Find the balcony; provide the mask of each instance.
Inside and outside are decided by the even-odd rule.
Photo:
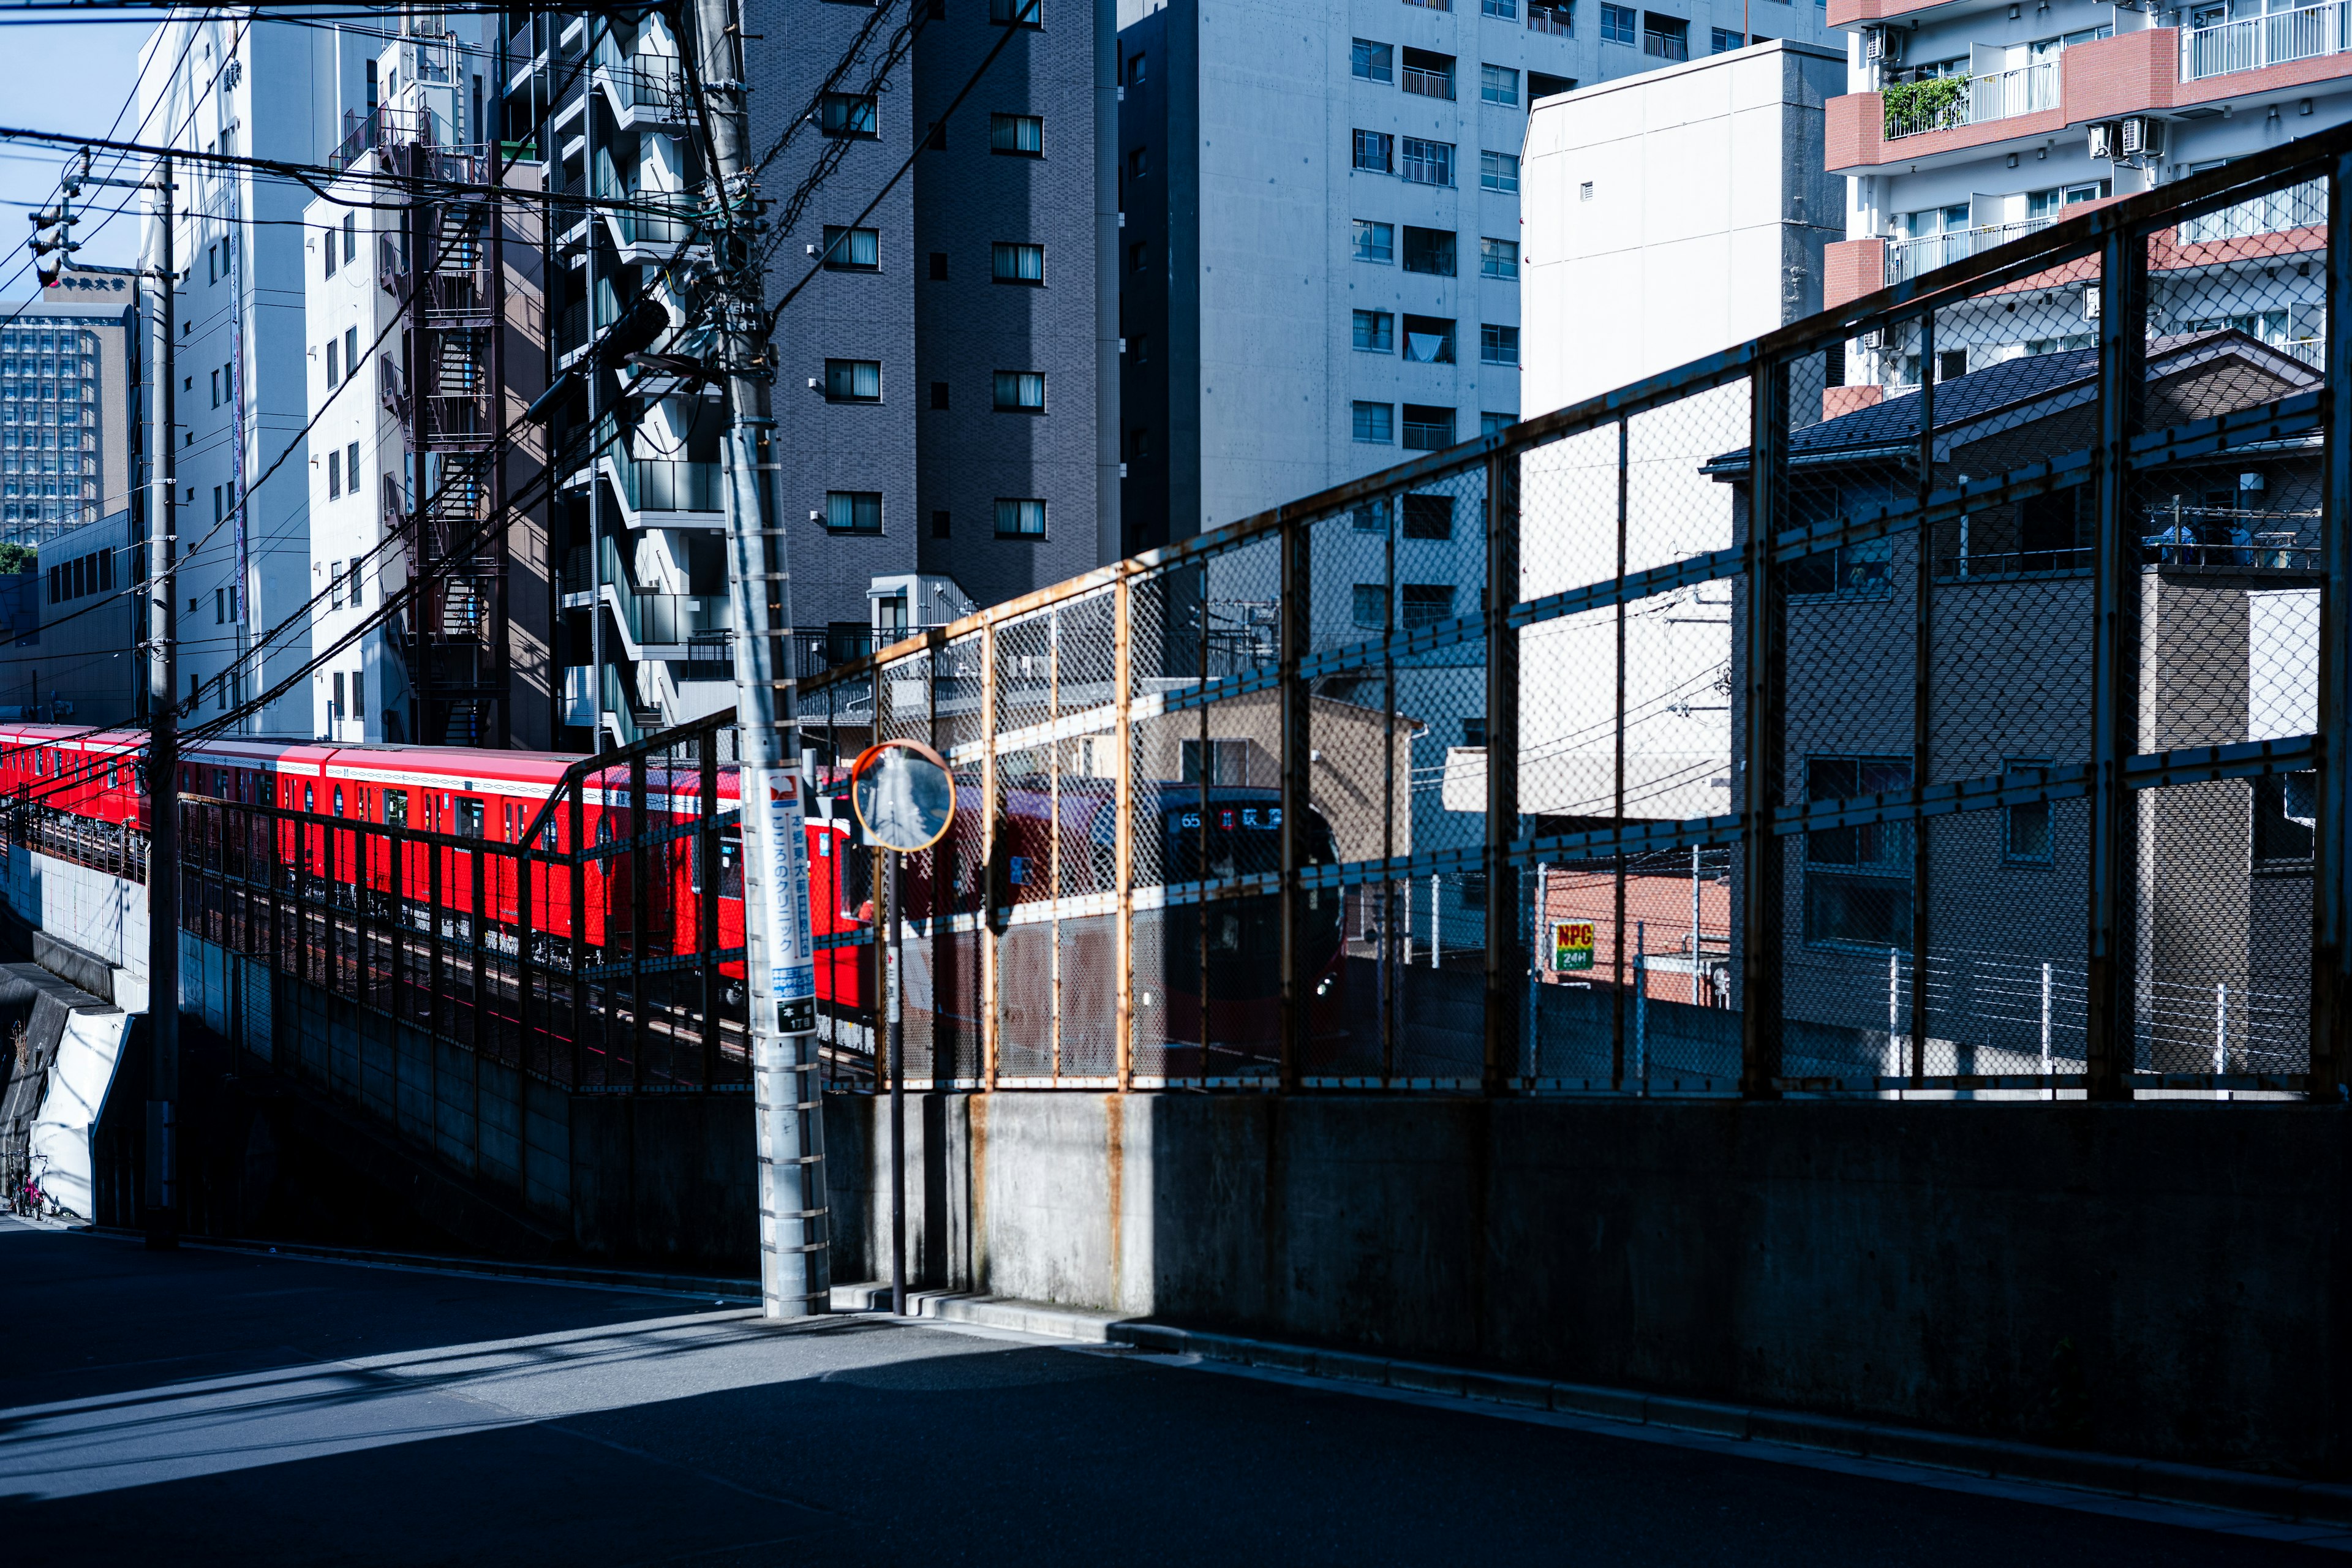
[[[2050,226],[2053,219],[2043,217],[1888,242],[1887,281],[1906,280],[1944,266],[1961,261]]]
[[[2342,0],[2230,21],[2208,27],[2182,31],[2180,42],[2180,79],[2185,82],[2291,63],[2352,49],[2352,5]]]
[[[626,510],[632,513],[700,514],[723,521],[719,463],[637,458],[608,452],[604,459],[614,470]]]
[[[2057,109],[2062,100],[2058,61],[2053,60],[1971,79],[1947,78],[1893,85],[1884,91],[1885,112],[1884,139],[1888,141]]]

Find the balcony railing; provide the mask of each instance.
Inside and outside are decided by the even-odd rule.
[[[2182,222],[2178,232],[2181,245],[2248,238],[2259,235],[2307,227],[2324,227],[2327,220],[2327,198],[2324,181],[2301,184]]]
[[[1455,98],[1454,80],[1452,72],[1406,66],[1401,72],[1402,88],[1405,92],[1450,100]]]
[[[2341,52],[2352,47],[2352,5],[2343,0],[2239,19],[2181,33],[2181,80],[2190,81]]]
[[[1904,280],[1974,256],[2049,226],[2053,219],[2041,216],[2001,225],[1992,225],[1890,242],[1888,261],[1889,281]]]
[[[1572,37],[1571,13],[1567,5],[1530,3],[1525,24],[1529,30],[1563,37]]]
[[[1899,84],[1886,94],[1884,139],[1890,141],[1917,134],[1994,121],[2058,108],[2060,100],[2060,79],[2055,60],[1969,79],[1962,89],[1900,91],[1904,88],[1932,89],[1938,82]]]
[[[621,479],[623,494],[630,510],[638,512],[717,512],[722,510],[719,463],[635,458],[614,453],[614,459]]]

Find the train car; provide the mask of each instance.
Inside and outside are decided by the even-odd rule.
[[[406,840],[396,857],[359,824],[402,826],[451,839],[514,845],[538,823],[539,848],[558,855],[632,837],[628,768],[609,768],[584,782],[579,825],[557,790],[577,756],[482,749],[210,739],[190,747],[180,763],[184,793],[229,804],[277,805],[282,814],[240,825],[233,813],[211,813],[192,828],[206,840],[183,846],[192,864],[223,865],[220,835],[243,833],[289,890],[305,877],[365,892],[378,910],[438,909],[517,926],[524,897],[513,856],[474,856],[456,843]],[[1214,901],[1195,918],[1167,917],[1152,1031],[1171,1042],[1201,1039],[1204,973],[1213,1038],[1271,1039],[1278,1000],[1278,899],[1256,895]],[[997,882],[1008,904],[1116,891],[1116,798],[1111,781],[1070,775],[1055,785],[1034,776],[1008,781],[995,847]],[[1227,786],[1201,787],[1171,782],[1141,784],[1138,800],[1157,827],[1136,843],[1138,879],[1177,883],[1278,871],[1282,815],[1278,791]],[[872,861],[848,806],[845,772],[819,770],[814,811],[806,820],[818,1000],[839,1016],[861,1014],[871,1001]],[[151,826],[140,771],[144,733],[0,724],[0,791],[102,826]],[[648,952],[684,954],[701,948],[693,918],[705,872],[690,837],[649,850]],[[590,861],[577,899],[585,922],[577,935],[593,947],[630,942],[632,856]],[[530,868],[530,924],[547,958],[574,938],[572,872],[538,864]],[[1342,974],[1339,898],[1310,893],[1306,969],[1316,996],[1328,997]],[[646,829],[699,819],[699,771],[653,766],[646,773]],[[720,837],[719,947],[742,944],[740,830],[730,824]],[[967,875],[935,904],[925,856],[911,864],[902,895],[908,911],[977,912],[980,879]],[[1308,863],[1333,859],[1329,826],[1314,813],[1307,832]],[[716,784],[722,814],[737,805],[736,769],[721,763]],[[975,819],[983,808],[976,779],[960,784],[960,811]]]

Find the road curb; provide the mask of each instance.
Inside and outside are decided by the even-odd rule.
[[[1076,1342],[1110,1344],[1320,1378],[1840,1456],[2110,1495],[2148,1502],[2221,1510],[2300,1523],[2352,1526],[2352,1487],[1984,1438],[1811,1414],[1554,1381],[1433,1363],[1303,1346],[1010,1299],[940,1291],[909,1291],[909,1316],[1024,1332]],[[837,1310],[887,1311],[887,1286],[836,1286],[833,1302]]]
[[[1136,1348],[1316,1376],[1733,1439],[2114,1495],[2147,1501],[2231,1510],[2296,1522],[2352,1526],[2352,1487],[1969,1436],[1794,1412],[1524,1377],[1413,1361],[1328,1351],[1127,1319],[1108,1324],[1109,1341]]]

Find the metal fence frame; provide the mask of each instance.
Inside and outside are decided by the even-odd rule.
[[[2352,169],[2352,129],[2345,127],[2100,208],[1665,374],[994,606],[803,682],[803,710],[811,727],[864,709],[874,723],[891,672],[977,639],[986,721],[971,743],[942,750],[977,766],[982,800],[997,800],[999,636],[1025,616],[1108,592],[1118,629],[1117,692],[1092,714],[1057,714],[1055,733],[1113,732],[1118,739],[1118,889],[1117,1071],[1072,1086],[1134,1088],[1133,1014],[1134,721],[1265,689],[1280,694],[1284,826],[1280,871],[1142,890],[1161,904],[1275,895],[1282,906],[1280,1070],[1267,1079],[1199,1087],[1373,1087],[1363,1079],[1325,1083],[1302,1071],[1298,905],[1311,891],[1450,873],[1485,874],[1484,1063],[1474,1087],[1489,1094],[1553,1088],[1526,1071],[1521,1001],[1530,963],[1517,919],[1519,873],[1546,861],[1729,845],[1740,868],[1741,1096],[1837,1091],[2026,1089],[2123,1100],[2140,1088],[2286,1091],[2331,1100],[2341,1094],[2352,969],[2345,878],[2348,813],[2342,700],[2352,668],[2343,590],[2352,567],[2343,520],[2352,488],[2352,404],[2320,390],[2164,430],[2136,427],[2147,310],[2148,246],[2158,231],[2312,179],[2328,180],[2326,387],[2346,385],[2348,339],[2334,305],[2348,298],[2346,189]],[[1360,863],[1311,866],[1300,841],[1312,724],[1314,679],[1484,637],[1489,736],[1517,734],[1517,633],[1575,611],[1617,605],[1679,585],[1726,580],[1768,611],[1746,616],[1738,809],[1719,816],[1540,836],[1525,831],[1511,747],[1488,746],[1486,842]],[[1788,698],[1780,640],[1788,563],[1820,552],[1931,528],[1968,510],[2089,486],[2096,510],[2095,740],[2088,761],[1811,804],[1783,800],[1779,759]],[[2087,799],[2092,817],[2089,1045],[2082,1074],[1929,1075],[1914,1048],[1909,1072],[1863,1084],[1791,1079],[1783,1073],[1778,893],[1784,844],[1794,834],[2038,802]],[[1826,524],[1794,526],[1785,515],[1790,370],[1864,335],[1916,321],[1931,331],[1937,306],[2095,261],[2099,292],[2099,434],[2091,447]],[[2319,735],[2137,754],[2128,698],[2139,538],[2128,492],[2134,475],[2183,458],[2283,437],[2317,434],[2326,449]],[[2132,1072],[2129,957],[2118,946],[2126,911],[2125,825],[2134,792],[2193,781],[2245,779],[2317,768],[2321,783],[2315,858],[2310,1068],[2307,1075]],[[1753,521],[1739,543],[1640,572],[1616,575],[1521,601],[1516,459],[1534,449],[1743,380],[1752,388]],[[1347,647],[1315,649],[1310,634],[1310,524],[1409,488],[1484,470],[1486,601],[1482,614],[1390,629]],[[1141,584],[1271,537],[1280,542],[1279,658],[1272,668],[1211,677],[1182,699],[1139,695],[1131,678],[1133,604]],[[982,1071],[939,1086],[1000,1086],[995,945],[981,943]],[[980,911],[930,923],[925,936],[995,927],[1016,914],[992,872]],[[996,865],[1000,825],[992,809],[980,827],[982,863]]]

